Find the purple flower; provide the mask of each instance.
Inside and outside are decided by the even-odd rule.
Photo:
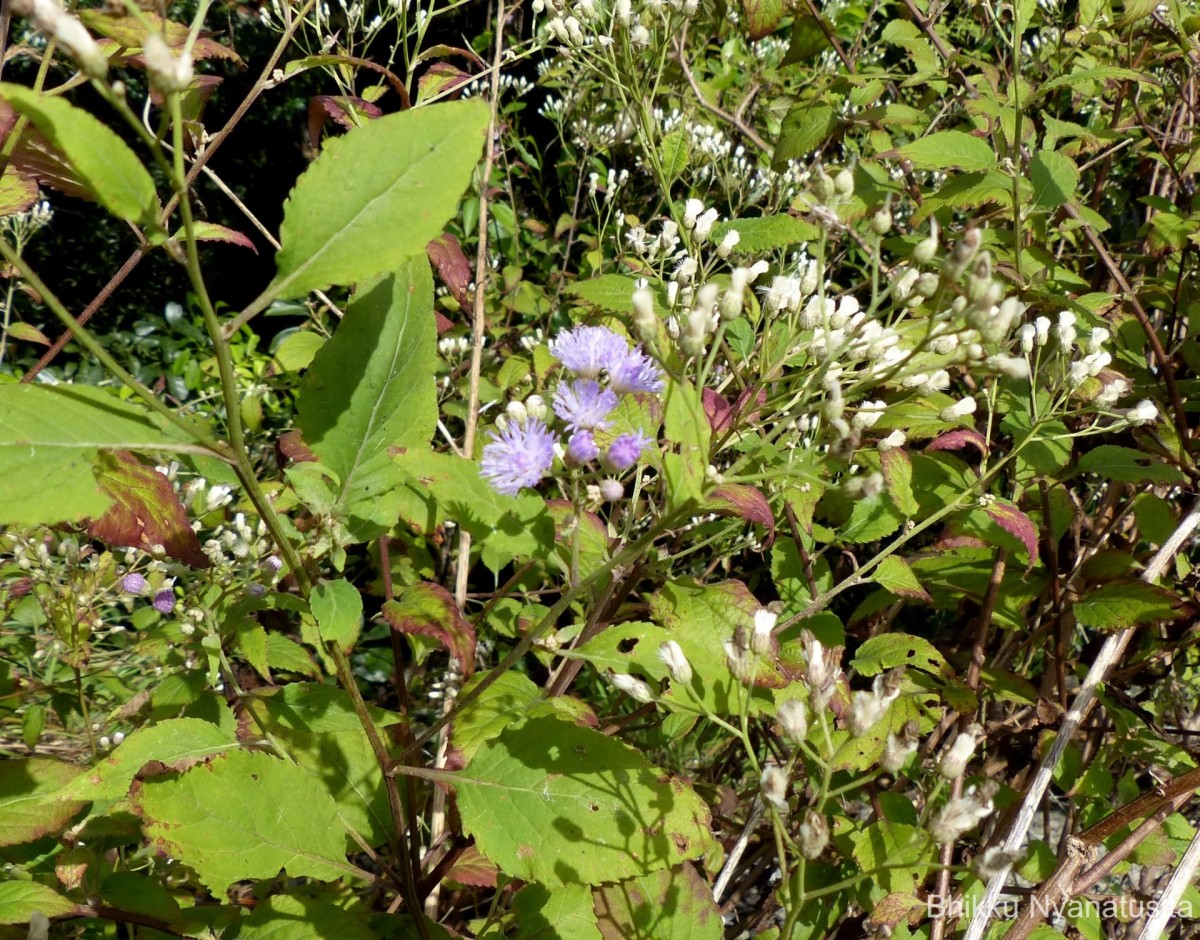
[[[639,459],[645,447],[651,443],[651,439],[644,436],[641,431],[630,434],[624,434],[617,437],[610,446],[607,455],[607,461],[615,470],[624,470],[634,465]]]
[[[176,600],[173,588],[164,588],[155,594],[153,600],[153,607],[162,614],[167,614],[171,613],[175,606]]]
[[[484,447],[481,465],[481,473],[496,492],[515,497],[522,487],[534,487],[549,470],[554,460],[555,436],[540,419],[533,418],[521,423],[510,421],[500,433],[492,432],[490,443]]]
[[[580,430],[571,435],[567,448],[567,456],[574,464],[585,464],[599,456],[599,450],[594,440],[592,432],[587,430]]]
[[[584,326],[560,333],[550,344],[550,351],[566,368],[584,378],[595,378],[604,370],[612,370],[629,355],[629,344],[625,338],[605,327]]]
[[[147,582],[145,578],[141,573],[133,572],[126,575],[121,582],[123,591],[130,594],[136,595],[140,595],[144,593],[147,587]]]
[[[569,383],[560,383],[554,395],[553,407],[556,414],[565,422],[570,430],[591,430],[608,428],[611,424],[606,418],[618,404],[618,395],[610,389],[604,389],[593,379],[579,379]]]
[[[637,347],[621,361],[609,369],[609,377],[611,388],[619,394],[638,392],[658,393],[662,391],[664,384],[663,374],[655,362]]]

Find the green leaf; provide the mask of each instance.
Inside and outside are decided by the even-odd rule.
[[[884,558],[872,576],[873,580],[891,593],[899,596],[933,601],[905,560],[895,554]]]
[[[890,633],[870,638],[861,645],[850,665],[860,676],[869,677],[884,671],[902,666],[913,668],[935,675],[943,675],[948,671],[948,665],[943,655],[928,641],[920,637],[897,633]]]
[[[0,390],[0,476],[0,525],[27,526],[77,520],[101,515],[112,501],[100,488],[91,468],[100,449],[127,450],[173,450],[183,441],[178,431],[160,429],[157,418],[134,402],[122,400],[107,389],[68,385],[0,384]]]
[[[853,855],[861,871],[872,879],[884,894],[900,892],[911,894],[933,858],[933,842],[920,828],[884,820],[880,820],[853,833],[850,838],[853,845]]]
[[[160,209],[153,179],[134,153],[117,134],[86,111],[72,105],[63,98],[44,95],[23,86],[5,83],[0,85],[0,96],[30,121],[65,158],[87,189],[89,195],[117,217],[150,229],[157,229]]]
[[[918,514],[920,507],[913,491],[913,466],[907,452],[899,448],[894,448],[880,454],[881,469],[887,492],[898,509],[906,516],[911,517]]]
[[[42,758],[10,759],[0,762],[0,846],[14,845],[35,840],[61,829],[83,806],[82,801],[72,802],[54,800],[53,795],[78,774],[79,768],[71,764]]]
[[[833,107],[823,102],[798,104],[783,120],[778,141],[772,159],[772,166],[778,170],[792,160],[801,159],[821,147],[837,127],[837,117]]]
[[[733,220],[716,225],[712,236],[713,242],[718,244],[728,231],[737,231],[739,235],[738,250],[752,254],[760,254],[815,240],[819,237],[819,229],[814,225],[797,217],[785,214]]]
[[[336,511],[346,517],[359,540],[374,537],[395,523],[399,513],[399,494],[395,492],[403,477],[391,458],[394,449],[426,447],[436,426],[437,414],[435,382],[436,331],[432,307],[433,284],[427,261],[421,256],[356,295],[332,339],[318,352],[304,378],[297,408],[297,423],[310,450],[341,479]]]
[[[663,175],[667,183],[672,182],[678,178],[687,167],[690,157],[690,136],[684,128],[678,128],[665,136],[661,142],[659,150],[659,159]]]
[[[1176,484],[1184,482],[1186,478],[1182,472],[1150,453],[1116,445],[1099,445],[1078,460],[1078,468],[1081,472],[1094,473],[1109,479],[1127,483],[1137,483],[1148,482],[1164,484]]]
[[[1083,626],[1106,630],[1122,629],[1144,623],[1177,619],[1180,615],[1178,608],[1179,598],[1169,590],[1140,581],[1122,581],[1105,584],[1091,591],[1073,604],[1076,621]]]
[[[276,256],[277,274],[265,295],[277,299],[293,298],[332,285],[362,283],[394,270],[409,259],[424,258],[426,244],[439,235],[453,216],[478,161],[489,118],[488,109],[481,100],[440,104],[385,115],[327,143],[319,156],[298,181],[287,202],[280,231],[281,249]]]
[[[513,911],[516,916],[517,928],[516,940],[603,940],[597,921],[591,890],[586,885],[566,885],[551,891],[541,884],[532,883],[521,889],[513,899]]]
[[[477,848],[508,874],[555,888],[570,884],[597,884],[655,871],[705,854],[712,840],[708,807],[687,785],[649,763],[638,751],[598,732],[552,717],[537,717],[510,728],[478,749],[467,769],[452,776],[465,833],[475,836]]]
[[[76,776],[54,796],[58,800],[112,801],[124,797],[138,772],[149,762],[159,762],[169,769],[181,770],[197,762],[237,747],[236,737],[215,724],[196,718],[179,718],[160,722],[133,732],[105,758]]]
[[[1075,196],[1079,183],[1079,171],[1074,162],[1066,155],[1055,151],[1042,150],[1035,153],[1030,163],[1030,177],[1033,187],[1033,202],[1038,208],[1054,209],[1071,201]]]
[[[337,643],[345,652],[349,652],[357,641],[363,622],[363,606],[362,597],[358,590],[345,579],[339,579],[332,581],[322,581],[314,587],[310,600],[310,607],[317,622],[322,640]]]
[[[931,134],[898,148],[899,155],[908,160],[918,169],[944,169],[953,167],[968,171],[979,171],[993,168],[996,164],[996,156],[992,147],[987,141],[961,131],[943,131]]]
[[[251,716],[284,744],[290,754],[332,797],[344,822],[373,846],[384,843],[393,829],[380,767],[348,694],[337,687],[313,683],[291,683],[283,687],[258,690],[243,700]],[[382,730],[401,722],[401,716],[376,708],[369,708],[370,717],[386,740],[388,733]]]
[[[837,530],[837,538],[845,543],[858,544],[876,541],[894,532],[905,519],[890,499],[881,494],[876,496],[855,500],[849,520]]]
[[[664,422],[665,437],[677,447],[663,456],[663,466],[668,488],[670,504],[677,508],[693,502],[698,503],[703,499],[703,490],[708,463],[711,433],[709,422],[694,386],[684,380],[670,383],[666,392]]]
[[[153,850],[176,858],[193,869],[214,895],[221,896],[233,882],[248,879],[273,879],[285,868],[288,876],[332,880],[353,871],[344,858],[344,835],[333,799],[305,769],[263,753],[235,751],[220,756],[177,777],[148,778],[133,798]]]
[[[712,897],[712,890],[692,865],[685,865],[595,889],[595,909],[601,936],[606,940],[719,940],[724,934],[722,917]]]
[[[285,372],[298,372],[308,367],[326,342],[326,338],[313,331],[306,330],[293,333],[284,338],[275,351],[275,360]]]
[[[630,314],[633,308],[632,298],[637,286],[637,279],[625,275],[607,274],[598,277],[577,281],[566,287],[565,292],[603,310],[621,314]],[[663,313],[667,308],[666,299],[659,283],[653,281],[651,285],[656,309]]]
[[[238,940],[311,940],[315,937],[336,937],[340,940],[375,940],[377,934],[371,930],[361,915],[343,908],[340,901],[295,895],[273,894],[260,901],[249,915],[242,920],[237,932]]]
[[[785,5],[782,0],[742,0],[743,21],[747,32],[748,38],[752,41],[757,41],[769,35],[779,26],[784,14]]]
[[[809,61],[817,56],[829,46],[829,40],[819,21],[811,15],[795,15],[787,53],[781,63],[782,66]]]
[[[48,918],[75,913],[77,905],[48,887],[37,882],[10,880],[0,884],[0,925],[28,924],[33,916],[40,913]]]

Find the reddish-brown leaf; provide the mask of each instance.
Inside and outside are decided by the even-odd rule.
[[[316,462],[317,458],[304,441],[299,430],[291,430],[280,435],[276,442],[277,459],[281,467],[290,462]]]
[[[357,127],[356,113],[373,119],[382,116],[382,111],[378,106],[359,97],[341,95],[337,96],[319,95],[311,99],[308,112],[308,127],[309,141],[314,151],[319,147],[321,133],[326,121],[330,119],[347,130]]]
[[[497,866],[478,852],[474,846],[468,846],[445,875],[448,880],[471,887],[488,888],[495,888],[498,871]]]
[[[90,30],[104,37],[111,39],[121,47],[128,49],[139,49],[143,46],[148,27],[164,37],[169,48],[178,53],[182,50],[188,39],[189,25],[165,19],[145,9],[137,16],[130,16],[122,10],[112,13],[96,9],[82,9],[77,11],[78,16]],[[230,60],[240,65],[244,64],[235,51],[218,43],[206,34],[201,34],[194,43],[192,53],[193,59],[222,58]]]
[[[986,508],[987,515],[1000,527],[1021,541],[1029,555],[1031,565],[1037,558],[1038,534],[1036,526],[1028,516],[1012,504],[996,502]]]
[[[435,96],[445,94],[471,81],[473,76],[444,61],[432,63],[418,80],[418,101],[423,101]]]
[[[471,266],[463,251],[457,238],[452,233],[445,233],[427,244],[426,249],[428,257],[436,273],[460,305],[466,306],[468,302],[467,288],[472,277]]]
[[[958,429],[939,436],[925,447],[925,452],[951,450],[960,450],[969,446],[977,448],[981,454],[986,456],[989,450],[986,438],[977,431],[970,429]]]
[[[161,545],[169,556],[195,568],[211,567],[192,528],[185,509],[165,476],[143,464],[131,453],[120,451],[112,453],[102,453],[96,461],[95,471],[99,487],[114,500],[108,510],[90,525],[89,535],[109,545],[150,550],[152,546]]]
[[[724,484],[713,491],[710,497],[709,508],[718,513],[737,516],[765,527],[769,530],[769,539],[773,541],[775,533],[775,519],[769,503],[761,491],[752,486],[741,484]]]
[[[430,582],[422,582],[405,589],[396,600],[385,602],[382,608],[382,617],[395,631],[408,635],[420,635],[433,638],[448,650],[459,662],[465,676],[470,676],[474,670],[476,639],[474,628],[461,614],[451,594],[440,585]]]

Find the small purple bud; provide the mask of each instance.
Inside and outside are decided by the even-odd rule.
[[[176,601],[173,589],[168,588],[158,591],[155,595],[153,601],[153,605],[156,610],[163,614],[170,614],[174,608]]]
[[[633,434],[624,434],[619,436],[614,440],[607,453],[607,461],[615,470],[624,470],[634,465],[640,458],[643,450],[651,441],[642,434],[638,432]]]
[[[283,563],[281,559],[275,555],[271,555],[266,558],[263,563],[264,565],[271,573],[276,574],[282,569]]]
[[[262,597],[266,592],[265,586],[256,582],[250,582],[245,585],[245,590],[246,594],[252,597]]]
[[[621,499],[624,495],[624,487],[619,481],[610,478],[600,481],[599,488],[602,498],[608,502],[615,502]]]
[[[122,581],[122,590],[128,594],[139,595],[143,594],[147,587],[147,582],[145,578],[141,573],[133,572],[126,575]]]
[[[585,464],[599,456],[599,449],[595,443],[593,435],[590,431],[580,430],[571,435],[567,449],[567,456],[574,463],[578,465]]]

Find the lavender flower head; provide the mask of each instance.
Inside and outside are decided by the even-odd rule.
[[[642,352],[640,346],[634,348],[621,361],[608,369],[610,385],[613,390],[621,394],[638,392],[657,393],[664,389],[664,381],[662,372],[653,360]]]
[[[599,456],[599,449],[590,430],[580,430],[571,435],[567,448],[567,456],[570,461],[578,465],[586,464]]]
[[[579,376],[594,379],[604,370],[613,371],[629,354],[629,345],[625,338],[605,327],[583,326],[560,333],[550,344],[550,351],[565,367]]]
[[[607,463],[616,470],[625,470],[632,466],[639,460],[644,449],[653,442],[640,431],[635,433],[619,435],[610,446],[606,456]]]
[[[124,577],[121,582],[122,590],[126,593],[136,595],[140,595],[144,593],[147,587],[147,582],[145,578],[142,574],[135,572],[131,572]]]
[[[175,606],[176,600],[174,591],[172,587],[165,587],[157,592],[154,596],[152,604],[157,611],[163,614],[168,614],[172,612]]]
[[[510,421],[500,433],[492,432],[491,441],[484,447],[481,465],[481,473],[496,491],[505,495],[516,496],[522,487],[534,487],[551,468],[555,454],[555,436],[540,419],[532,418],[522,423]]]
[[[613,390],[602,388],[596,380],[584,378],[570,383],[560,383],[554,395],[553,407],[555,414],[564,421],[570,430],[586,430],[605,429],[611,426],[608,416],[618,404],[618,396]]]

